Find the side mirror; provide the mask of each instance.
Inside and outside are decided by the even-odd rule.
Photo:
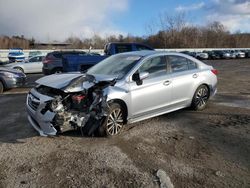
[[[136,82],[137,85],[142,85],[143,82],[141,82],[149,76],[149,73],[148,72],[144,72],[140,73],[137,72],[132,75],[132,80]]]

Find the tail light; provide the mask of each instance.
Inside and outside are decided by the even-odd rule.
[[[53,59],[49,57],[45,57],[43,61],[43,64],[51,63]]]
[[[216,69],[212,69],[211,72],[216,75],[218,74],[218,70]]]

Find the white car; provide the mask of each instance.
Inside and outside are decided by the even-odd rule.
[[[42,61],[45,56],[41,55],[36,56],[32,57],[27,60],[21,62],[15,63],[11,63],[4,66],[10,68],[14,69],[19,70],[24,73],[41,73],[42,71],[43,64]]]
[[[231,54],[232,52],[235,56],[235,58],[245,58],[245,53],[239,50],[231,50]]]

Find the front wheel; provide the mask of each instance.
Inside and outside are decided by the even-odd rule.
[[[202,110],[206,107],[209,96],[209,90],[207,86],[203,85],[202,85],[200,86],[199,86],[194,95],[192,100],[192,104],[191,105],[194,110]]]
[[[119,103],[112,103],[110,106],[108,115],[105,119],[101,126],[99,128],[99,132],[100,136],[113,136],[118,135],[121,131],[123,127],[124,123],[125,115],[124,111],[122,107]]]

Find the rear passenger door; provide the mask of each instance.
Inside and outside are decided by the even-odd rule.
[[[185,57],[181,56],[173,55],[169,55],[167,58],[170,71],[172,88],[171,101],[172,104],[177,107],[179,106],[181,107],[187,105],[191,102],[194,92],[196,84],[195,83],[198,79],[199,74],[197,71],[198,69],[197,64],[193,61]]]

